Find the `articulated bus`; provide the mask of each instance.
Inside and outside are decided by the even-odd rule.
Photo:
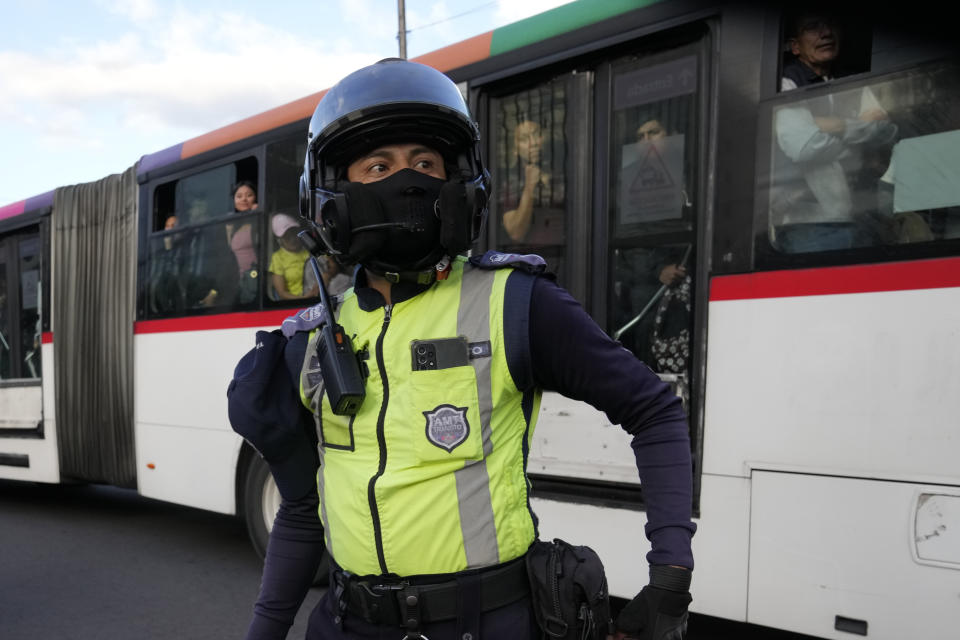
[[[691,0],[582,0],[416,58],[445,72],[460,86],[480,126],[493,188],[490,216],[477,250],[538,253],[599,324],[671,384],[688,409],[695,478],[693,612],[826,638],[954,638],[960,625],[960,79],[955,49],[931,15],[905,5],[810,17],[793,5]],[[225,391],[238,358],[253,346],[255,330],[271,330],[308,300],[283,300],[269,275],[278,213],[297,217],[297,190],[309,119],[322,91],[141,158],[125,172],[88,184],[67,186],[0,209],[0,477],[23,481],[104,483],[133,489],[143,496],[245,518],[255,546],[262,553],[278,498],[261,457],[229,428]],[[612,595],[629,599],[645,582],[644,498],[627,435],[593,408],[547,393],[529,457],[533,504],[543,538],[559,537],[595,548],[605,562]],[[839,41],[840,54],[827,82],[787,82],[800,39],[810,34]],[[258,195],[258,208],[235,213],[230,187],[249,180]],[[246,244],[247,260],[238,260],[230,245]]]

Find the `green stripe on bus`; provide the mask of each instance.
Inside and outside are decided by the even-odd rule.
[[[490,57],[506,52],[631,11],[655,4],[661,0],[580,0],[494,30],[490,47]]]

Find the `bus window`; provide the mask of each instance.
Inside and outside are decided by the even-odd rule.
[[[234,212],[233,187],[242,180],[257,184],[257,160],[253,156],[240,160],[156,186],[154,194],[153,231],[164,231],[166,220],[172,215],[177,216],[179,226],[200,224]]]
[[[265,199],[266,209],[269,213],[267,222],[266,263],[263,271],[268,299],[278,305],[304,304],[302,300],[316,297],[319,293],[314,274],[305,251],[296,234],[300,229],[298,185],[306,151],[306,138],[301,132],[267,145]],[[332,287],[326,272],[332,277],[336,265],[331,260],[321,259],[320,264],[325,270],[324,275],[329,295],[336,295],[346,288],[343,284],[351,284],[348,275],[339,276]]]
[[[693,327],[693,282],[695,251],[694,144],[697,138],[695,111],[698,61],[694,53],[672,52],[669,57],[627,58],[613,63],[609,196],[611,237],[608,317],[612,326],[611,332],[622,344],[664,377],[673,377],[682,388],[686,384],[690,367],[690,337]]]
[[[154,230],[149,239],[147,308],[149,317],[166,317],[214,310],[225,311],[237,308],[250,308],[258,304],[260,285],[259,255],[261,214],[256,200],[257,158],[249,157],[156,186],[154,193]],[[234,200],[235,187],[241,183],[253,192],[255,203],[252,209],[237,209]]]
[[[40,379],[41,373],[41,262],[39,233],[34,232],[0,238],[0,380],[19,379]]]
[[[527,90],[491,100],[494,192],[498,249],[511,252],[539,254],[546,259],[549,269],[557,274],[561,284],[566,278],[566,239],[568,228],[566,183],[568,148],[566,136],[567,115],[566,102],[567,84],[564,79],[557,79]]]
[[[960,237],[960,192],[953,168],[960,165],[960,110],[956,105],[960,96],[957,69],[953,64],[941,64],[856,88],[826,87],[824,91],[804,92],[795,100],[773,107],[769,201],[769,243],[781,253],[807,253],[886,245],[935,242]]]
[[[5,380],[12,377],[12,357],[10,316],[11,316],[9,307],[11,303],[9,299],[7,280],[8,276],[7,259],[1,243],[0,245],[0,380]]]

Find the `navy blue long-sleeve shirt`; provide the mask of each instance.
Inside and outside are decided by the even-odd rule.
[[[692,478],[688,424],[679,399],[655,373],[622,346],[608,337],[570,294],[549,279],[514,270],[507,283],[504,329],[510,373],[521,390],[543,389],[591,404],[630,433],[642,484],[648,520],[645,531],[653,547],[646,557],[651,565],[673,565],[694,568],[690,542],[696,526],[691,522]],[[276,518],[267,551],[261,589],[247,639],[284,638],[314,578],[323,553],[323,531],[318,514],[318,497],[315,487],[316,466],[303,464],[304,485],[313,488],[298,499],[284,499]],[[306,346],[306,334],[298,334],[288,343],[285,356],[293,380],[297,381]],[[385,304],[377,291],[362,287],[364,279],[360,273],[356,289],[360,306],[369,311]],[[395,303],[421,292],[422,286],[399,283],[390,292]],[[530,340],[514,339],[528,335]],[[529,296],[518,290],[526,288]]]

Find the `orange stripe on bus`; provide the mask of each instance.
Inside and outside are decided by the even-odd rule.
[[[319,100],[327,91],[323,90],[292,102],[245,119],[184,142],[181,153],[181,159],[185,159],[287,124],[311,117]]]
[[[309,118],[313,113],[317,104],[327,89],[215,130],[184,142],[181,153],[181,159],[185,159],[299,120]],[[415,58],[414,61],[431,66],[441,71],[447,71],[489,58],[493,30],[457,43]]]
[[[413,59],[414,62],[428,65],[444,72],[486,59],[490,56],[490,47],[492,39],[493,31],[490,31],[449,46],[425,54]]]

